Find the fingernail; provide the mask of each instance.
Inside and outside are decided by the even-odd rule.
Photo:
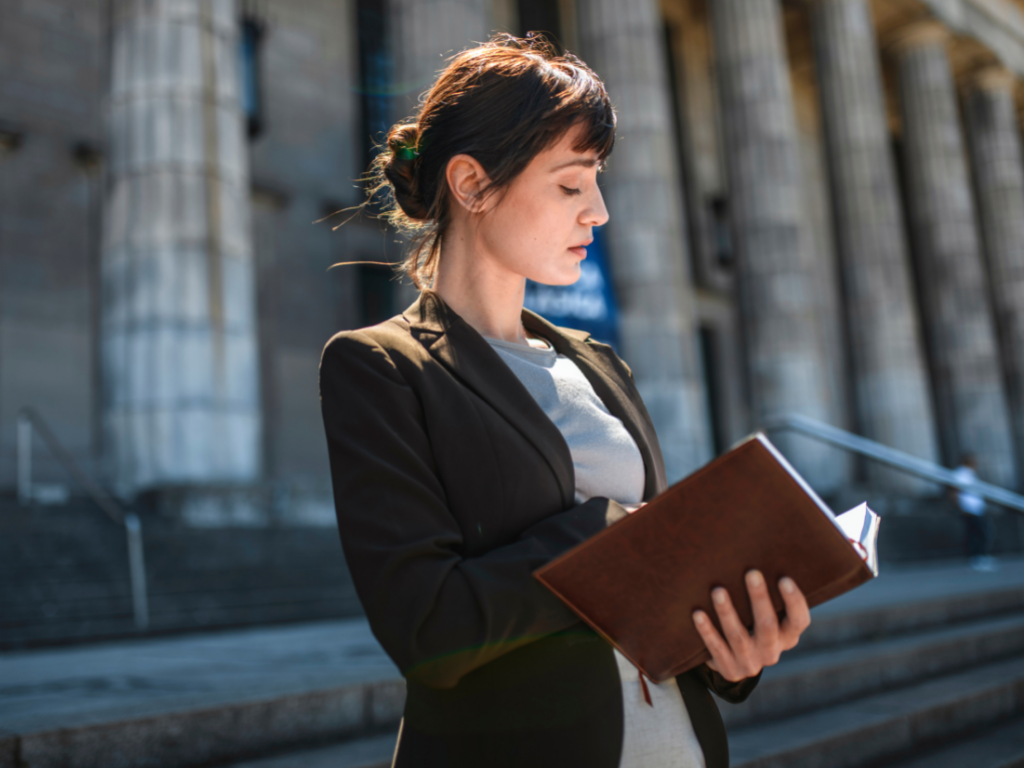
[[[760,587],[764,582],[762,574],[757,570],[751,570],[746,575],[748,585],[752,587]]]
[[[717,605],[724,605],[726,601],[726,591],[722,588],[716,588],[712,593],[712,597],[714,601]]]
[[[796,588],[795,584],[791,578],[787,577],[782,577],[779,582],[780,589],[787,594],[793,594]]]
[[[705,614],[701,611],[695,611],[693,614],[693,618],[696,624],[701,625],[705,623],[706,619]]]

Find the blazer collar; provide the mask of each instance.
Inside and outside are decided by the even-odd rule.
[[[411,332],[432,355],[521,432],[546,460],[558,481],[565,508],[574,505],[575,479],[571,454],[561,433],[485,339],[430,290],[423,290],[416,301],[403,313]],[[611,413],[620,419],[639,447],[645,465],[646,477],[644,499],[648,500],[665,488],[665,472],[653,425],[637,395],[637,403],[621,384],[618,375],[603,358],[586,343],[589,333],[558,328],[532,312],[523,310],[524,326],[549,340],[556,350],[576,363]]]
[[[646,475],[644,501],[649,500],[665,489],[667,485],[663,459],[653,424],[635,388],[623,379],[621,373],[613,368],[607,356],[600,354],[585,341],[591,336],[587,332],[557,327],[535,313],[524,309],[523,321],[526,328],[550,340],[557,351],[573,361],[589,381],[611,414],[619,419],[635,441],[642,456]]]

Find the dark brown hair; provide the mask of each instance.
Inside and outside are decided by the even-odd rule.
[[[484,44],[456,55],[439,75],[415,116],[394,126],[370,170],[368,200],[383,198],[384,218],[411,237],[411,249],[402,267],[419,289],[430,283],[436,271],[441,242],[450,222],[450,203],[445,171],[451,157],[468,153],[482,165],[491,182],[483,195],[505,189],[536,155],[558,141],[572,126],[583,126],[575,151],[596,150],[602,163],[613,150],[616,117],[603,83],[589,67],[572,54],[561,55],[541,36],[516,37],[500,33]]]

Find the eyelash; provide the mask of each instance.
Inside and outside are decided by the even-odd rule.
[[[570,188],[563,186],[565,185],[560,185],[564,193],[571,196],[579,195],[582,191],[578,188]]]

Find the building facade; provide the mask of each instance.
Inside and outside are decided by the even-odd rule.
[[[1024,2],[1002,0],[291,0],[0,0],[0,486],[14,488],[18,409],[31,405],[45,417],[80,465],[126,499],[152,499],[194,526],[330,525],[334,519],[316,384],[320,349],[333,332],[382,320],[412,300],[412,290],[379,265],[329,267],[340,261],[396,261],[402,244],[372,219],[339,213],[362,200],[360,179],[382,130],[410,111],[448,56],[495,31],[544,30],[601,74],[619,111],[618,143],[601,182],[611,218],[600,234],[602,268],[593,272],[619,352],[630,364],[659,431],[671,477],[681,477],[773,417],[795,412],[952,467],[964,452],[977,454],[982,478],[1015,490],[1024,476],[1024,175],[1020,123],[1024,94]],[[797,437],[779,436],[779,446],[827,497],[861,485],[882,497],[915,498],[937,490]],[[41,453],[34,468],[40,480],[60,482],[62,472]],[[543,294],[571,320],[585,304]]]

